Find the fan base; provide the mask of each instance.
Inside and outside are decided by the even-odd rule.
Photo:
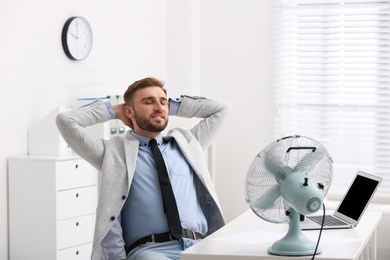
[[[281,239],[273,243],[273,244],[268,250],[269,254],[288,256],[302,256],[313,255],[314,253],[319,254],[321,253],[321,249],[319,246],[316,251],[317,244],[305,236],[300,227],[300,215],[294,209],[290,209],[290,215],[289,215],[291,219],[289,223],[289,228],[287,234]]]
[[[304,256],[313,255],[315,251],[316,247],[317,244],[303,236],[298,238],[300,239],[295,238],[294,240],[285,237],[280,240],[276,241],[272,246],[268,248],[268,252],[271,254],[275,255],[292,256]],[[318,247],[316,253],[316,254],[320,254],[322,251],[320,247]]]

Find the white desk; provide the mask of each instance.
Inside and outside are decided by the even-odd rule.
[[[269,260],[282,259],[286,260],[301,259],[311,259],[311,256],[295,257],[297,256],[276,256],[268,253],[268,248],[277,240],[283,237],[288,229],[288,224],[275,224],[267,222],[259,218],[250,209],[240,216],[216,232],[185,251],[181,255],[181,260],[224,260],[265,259]],[[376,229],[382,213],[378,211],[366,211],[356,228],[352,229],[334,230],[323,230],[320,245],[323,253],[316,255],[315,259],[350,260],[376,260]],[[316,242],[320,231],[316,230],[314,231],[304,231],[304,234]],[[279,238],[273,238],[273,236],[279,236]]]

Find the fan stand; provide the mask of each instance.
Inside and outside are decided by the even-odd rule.
[[[313,255],[315,251],[316,247],[316,243],[307,238],[303,233],[300,227],[300,215],[295,210],[291,209],[291,213],[290,216],[292,216],[289,224],[289,228],[287,234],[281,239],[275,242],[274,242],[272,246],[268,248],[268,252],[275,255],[294,256],[302,256]],[[322,250],[318,246],[316,254],[320,254]]]

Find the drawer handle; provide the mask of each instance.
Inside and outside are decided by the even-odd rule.
[[[79,226],[79,222],[76,222],[76,226]]]
[[[76,198],[80,197],[79,196],[78,192],[77,194],[76,192]]]
[[[78,164],[77,165],[76,163],[75,168],[78,169]]]
[[[76,251],[76,255],[80,254],[79,253],[79,251]]]

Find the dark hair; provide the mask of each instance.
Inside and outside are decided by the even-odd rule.
[[[147,77],[134,82],[128,88],[125,92],[124,95],[124,101],[126,105],[131,105],[133,101],[132,98],[134,94],[137,90],[142,89],[148,87],[156,86],[162,88],[162,90],[166,93],[167,93],[166,89],[164,87],[164,82],[152,77]]]

